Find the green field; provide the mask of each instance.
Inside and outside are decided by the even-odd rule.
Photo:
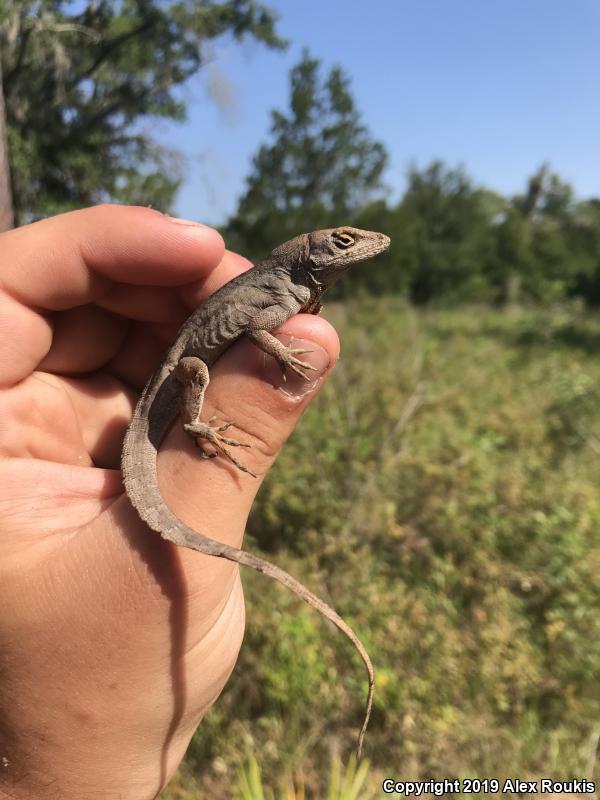
[[[399,300],[365,299],[327,310],[342,338],[342,358],[331,381],[304,418],[261,491],[248,527],[246,548],[265,553],[334,605],[362,637],[377,667],[375,709],[365,747],[371,770],[358,794],[326,791],[335,754],[347,764],[361,719],[365,689],[362,664],[346,640],[307,607],[262,576],[243,571],[247,600],[248,629],[240,661],[227,688],[196,734],[182,771],[162,798],[237,798],[261,800],[260,791],[242,788],[252,777],[252,754],[260,765],[263,782],[280,798],[370,798],[384,775],[402,778],[505,777],[600,777],[597,750],[600,714],[600,318],[574,307],[546,310],[472,308],[448,311],[416,311]],[[297,791],[279,789],[294,774]]]

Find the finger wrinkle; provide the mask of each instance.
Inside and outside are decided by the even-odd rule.
[[[138,286],[118,284],[113,285],[107,293],[95,304],[108,311],[141,322],[166,323],[182,320],[190,312],[172,290],[161,287],[136,285]]]
[[[149,326],[137,323],[132,323],[129,329],[128,335],[117,355],[104,368],[112,375],[120,380],[129,387],[138,391],[141,389],[159,364],[175,334],[179,325],[171,323],[167,325],[159,324]]]
[[[1,234],[0,243],[4,265],[2,286],[18,300],[27,305],[52,310],[59,310],[96,301],[109,292],[114,282],[137,285],[176,286],[196,280],[203,274],[209,274],[222,259],[224,248],[223,240],[218,232],[208,227],[177,225],[163,215],[150,209],[107,205],[62,214]]]
[[[0,386],[9,387],[17,383],[33,371],[50,350],[53,336],[53,321],[46,315],[20,302],[7,292],[0,292]]]
[[[52,381],[43,373],[35,373],[10,389],[0,392],[0,453],[4,456],[27,456],[57,462],[68,461],[75,464],[89,463],[89,458],[83,447],[79,426],[70,399],[60,384]]]
[[[40,459],[22,458],[8,458],[0,461],[0,508],[10,530],[29,533],[36,528],[48,536],[56,531],[68,529],[76,530],[96,517],[123,492],[119,470],[109,470],[57,463]],[[61,514],[52,514],[59,508]]]
[[[133,393],[125,389],[120,381],[104,373],[99,373],[86,378],[68,378],[52,376],[52,380],[62,387],[68,396],[78,423],[83,443],[95,466],[109,467],[117,467],[119,463],[121,446],[125,428],[129,422],[134,404]]]
[[[58,218],[51,218],[4,233],[0,239],[4,263],[2,288],[20,303],[34,309],[57,311],[98,299],[111,288],[112,281],[89,270],[83,261],[81,253],[67,226],[62,225],[54,232]],[[60,247],[55,246],[58,240]]]
[[[130,206],[120,206],[105,204],[73,214],[86,214],[85,225],[89,230],[89,235],[80,237],[80,251],[83,259],[90,268],[119,282],[160,286],[175,286],[197,280],[201,275],[210,273],[221,261],[225,246],[221,236],[215,229],[201,225],[184,225],[175,223],[167,216],[152,209]]]
[[[73,308],[56,316],[51,349],[38,366],[47,371],[71,375],[90,372],[104,366],[118,353],[128,333],[129,322],[93,304]]]

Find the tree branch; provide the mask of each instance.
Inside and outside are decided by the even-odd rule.
[[[32,31],[32,27],[26,27],[23,31],[19,45],[19,51],[13,67],[4,75],[4,87],[5,97],[10,93],[11,85],[14,79],[18,74],[23,64],[30,36]],[[21,25],[21,29],[23,29],[23,25]]]
[[[106,44],[100,51],[91,65],[78,76],[74,79],[77,83],[83,80],[89,79],[105,60],[113,53],[118,50],[121,46],[152,28],[159,19],[159,15],[156,13],[148,16],[148,18],[137,27],[110,40]]]

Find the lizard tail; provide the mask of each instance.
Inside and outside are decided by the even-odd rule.
[[[169,508],[164,501],[160,492],[157,479],[156,460],[157,451],[149,440],[145,422],[135,415],[125,437],[122,463],[123,477],[128,496],[142,520],[165,539],[179,546],[183,546],[201,553],[223,558],[252,568],[281,583],[334,624],[352,643],[362,659],[367,672],[368,690],[363,723],[357,741],[357,759],[361,758],[365,734],[371,715],[374,690],[374,672],[371,660],[363,644],[353,630],[336,612],[283,569],[255,555],[214,540],[185,525]]]
[[[358,761],[361,757],[364,739],[371,715],[374,690],[374,671],[371,660],[365,647],[352,628],[328,605],[283,569],[253,554],[213,540],[184,525],[173,515],[178,524],[178,537],[176,543],[206,554],[210,547],[210,555],[218,556],[249,567],[268,576],[286,587],[329,620],[351,641],[363,662],[367,673],[368,683],[368,691],[363,722],[358,736],[356,752]],[[173,541],[168,532],[163,530],[159,532],[163,538]]]

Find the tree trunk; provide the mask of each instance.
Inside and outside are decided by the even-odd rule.
[[[14,220],[11,188],[10,173],[6,132],[6,120],[3,89],[2,86],[2,68],[0,63],[0,232],[12,229],[14,226]]]

